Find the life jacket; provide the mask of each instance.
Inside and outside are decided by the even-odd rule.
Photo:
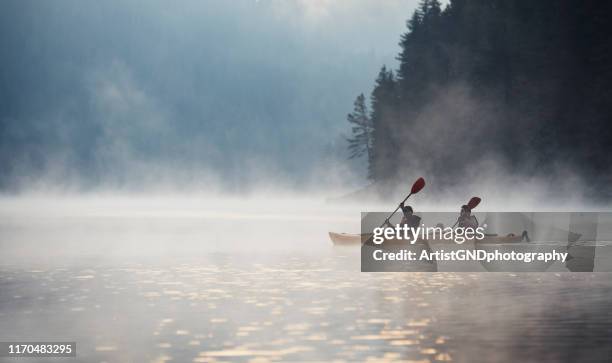
[[[402,218],[401,222],[400,222],[402,226],[406,225],[410,228],[415,228],[419,227],[421,219],[421,217],[417,216],[413,214],[414,215],[408,216],[408,217],[404,215]]]

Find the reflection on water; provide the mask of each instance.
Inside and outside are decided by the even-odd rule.
[[[608,274],[551,274],[359,273],[352,262],[359,257],[345,250],[317,256],[278,255],[261,261],[252,261],[247,256],[227,255],[207,256],[178,263],[123,263],[115,265],[41,269],[4,266],[1,271],[0,302],[1,340],[67,339],[77,341],[79,361],[110,362],[149,361],[199,362],[244,361],[248,362],[323,360],[352,361],[488,361],[606,361],[612,352],[609,342],[612,332],[612,314],[609,309],[612,293]]]
[[[15,216],[13,210],[0,210],[0,336],[0,341],[76,341],[78,362],[252,362],[297,361],[507,362],[608,361],[612,353],[611,275],[602,273],[360,273],[360,249],[334,249],[327,238],[327,231],[350,220],[360,223],[354,211],[321,215],[315,207],[293,218],[276,219],[255,214],[239,217],[227,212],[226,217],[203,216],[196,210],[189,215],[149,216],[112,207],[124,215],[116,216],[106,210],[102,215],[88,204],[88,217],[76,215],[31,218],[30,211]],[[237,239],[229,233],[238,229],[250,238]],[[147,209],[159,211],[158,205]],[[240,205],[227,208],[240,210]],[[20,358],[20,362],[36,361]]]

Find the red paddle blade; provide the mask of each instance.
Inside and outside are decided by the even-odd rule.
[[[419,177],[414,183],[411,189],[411,194],[415,194],[419,192],[425,185],[425,181],[423,177]]]
[[[469,210],[473,209],[480,204],[481,200],[481,198],[477,197],[472,197],[468,203],[467,206],[471,209]]]

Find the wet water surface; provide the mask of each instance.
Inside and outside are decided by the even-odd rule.
[[[606,361],[612,351],[609,342],[612,336],[611,289],[608,274],[394,273],[362,273],[354,271],[353,254],[335,251],[321,257],[282,255],[256,262],[244,256],[217,255],[168,264],[156,262],[41,269],[2,267],[0,289],[1,340],[58,340],[77,341],[78,361],[134,362],[138,361],[215,362],[234,360],[249,362],[323,360],[354,361],[501,361]]]
[[[320,215],[317,210],[279,221],[277,214],[210,217],[196,211],[189,215],[145,216],[141,212],[116,208],[107,216],[90,207],[90,216],[67,215],[40,218],[14,208],[0,211],[0,248],[0,341],[77,341],[76,362],[255,362],[286,361],[519,362],[594,361],[607,362],[612,354],[612,274],[600,273],[359,273],[359,249],[333,248],[326,235],[328,229],[359,218],[352,214]],[[238,230],[250,238],[237,239],[229,233]],[[20,358],[19,362],[36,361]]]

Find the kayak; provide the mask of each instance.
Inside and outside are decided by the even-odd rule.
[[[329,232],[329,236],[333,244],[337,246],[360,246],[371,237],[372,234],[357,234],[343,233]],[[485,236],[485,238],[481,240],[473,240],[474,242],[479,243],[493,244],[497,243],[501,244],[506,243],[515,243],[523,241],[523,236],[521,235],[510,234],[506,236],[490,235]],[[433,240],[427,240],[434,243],[438,242],[447,243],[452,242],[452,240],[438,239]],[[395,244],[403,244],[408,242],[401,240],[392,240],[384,242],[386,243],[391,242]]]
[[[357,234],[341,233],[329,232],[329,236],[331,240],[334,245],[343,246],[353,246],[362,244],[362,237],[364,243],[372,234]]]

